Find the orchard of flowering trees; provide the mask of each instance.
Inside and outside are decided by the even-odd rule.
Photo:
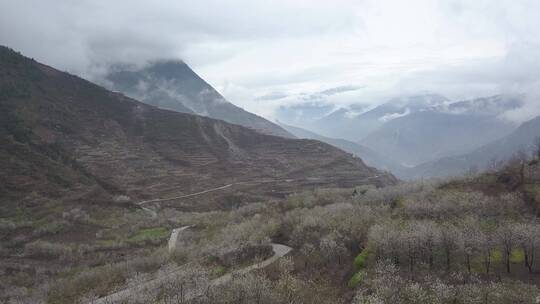
[[[374,225],[369,231],[369,245],[375,258],[379,260],[391,260],[396,265],[411,271],[417,269],[442,270],[449,271],[461,268],[469,273],[481,270],[486,274],[492,273],[494,267],[501,266],[506,273],[511,273],[513,265],[517,259],[522,263],[518,267],[525,267],[529,273],[535,272],[536,252],[540,250],[540,225],[537,221],[519,222],[503,222],[490,224],[477,217],[466,217],[458,221],[452,222],[436,222],[432,220],[423,220],[403,222],[399,221],[392,221]]]
[[[540,222],[527,212],[525,204],[521,196],[517,194],[508,194],[500,196],[490,197],[478,192],[430,191],[430,193],[404,198],[401,207],[394,208],[392,215],[373,225],[369,230],[367,246],[376,260],[391,260],[395,265],[412,272],[417,269],[453,271],[462,269],[468,273],[479,272],[490,274],[497,268],[509,274],[518,262],[530,273],[534,273],[537,258],[535,254],[540,248]]]
[[[353,189],[322,189],[294,194],[287,199],[248,204],[231,209],[205,212],[167,211],[166,221],[196,227],[175,254],[167,257],[159,247],[149,259],[133,263],[131,267],[118,263],[82,272],[54,283],[42,294],[21,289],[9,290],[13,297],[30,300],[21,303],[41,303],[37,299],[45,297],[55,303],[74,303],[76,299],[86,299],[85,303],[102,295],[166,273],[180,266],[187,269],[160,282],[159,286],[134,295],[127,303],[326,303],[330,304],[413,303],[478,303],[487,304],[540,303],[540,228],[534,196],[520,189],[499,187],[496,177],[476,181],[474,177],[450,181],[421,181],[380,188],[364,186]],[[269,243],[284,244],[293,248],[288,255],[267,268],[234,276],[218,284],[212,283],[220,276],[227,275],[266,256],[248,253],[270,248]],[[27,253],[37,257],[61,251],[46,244],[35,244],[26,248]],[[540,194],[540,182],[527,177],[526,186]],[[540,170],[532,165],[527,170]],[[87,286],[95,286],[91,293]]]

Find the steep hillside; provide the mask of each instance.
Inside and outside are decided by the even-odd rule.
[[[226,121],[230,123],[237,124],[257,130],[267,134],[276,135],[286,137],[292,136],[275,124],[263,118],[239,108],[226,100],[211,86],[201,78],[185,63],[181,61],[162,61],[153,63],[141,69],[137,69],[120,66],[116,67],[111,73],[107,75],[105,85],[112,90],[121,92],[126,95],[151,105],[180,112],[196,114]]]
[[[533,119],[524,123],[509,135],[485,145],[469,153],[453,157],[444,158],[431,162],[425,163],[411,169],[409,175],[412,177],[434,177],[455,176],[463,174],[472,167],[482,170],[486,169],[493,160],[499,161],[508,159],[518,151],[531,152],[536,139],[540,136],[540,116]]]
[[[352,186],[363,183],[384,184],[396,182],[393,177],[366,166],[361,160],[326,144],[310,140],[296,140],[262,134],[247,128],[208,118],[159,109],[106,90],[89,82],[38,63],[3,47],[0,51],[0,132],[1,150],[0,201],[14,203],[21,199],[51,198],[79,200],[86,202],[107,202],[111,195],[124,194],[135,200],[168,197],[190,193],[237,182],[278,183],[280,191],[289,192],[313,185],[332,186]],[[260,186],[260,192],[272,193],[270,189]]]
[[[359,157],[367,164],[381,170],[385,170],[390,171],[398,177],[408,168],[406,168],[391,160],[387,159],[368,148],[354,142],[342,139],[326,137],[310,131],[297,127],[284,124],[279,121],[279,125],[298,138],[313,139],[321,141],[332,145]]]

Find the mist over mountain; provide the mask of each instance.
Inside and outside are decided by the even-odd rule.
[[[334,107],[333,105],[317,102],[308,101],[303,103],[290,105],[283,105],[278,108],[275,113],[276,118],[280,121],[289,124],[293,125],[310,126],[314,126],[314,122],[330,113],[334,112]]]
[[[443,97],[431,95],[423,98],[418,97],[394,101],[361,115],[358,119],[378,120],[381,125],[359,142],[383,155],[410,167],[444,157],[466,153],[492,141],[503,137],[515,129],[516,125],[500,116],[521,106],[522,102],[519,98],[511,96],[496,96],[463,101],[453,102]]]
[[[0,0],[0,303],[13,304],[179,304],[473,304],[540,304],[540,1],[536,0],[293,0],[199,0],[121,1],[99,0]]]
[[[275,124],[261,117],[246,111],[229,102],[211,86],[201,78],[183,61],[158,61],[141,68],[137,68],[124,65],[113,66],[103,82],[108,87],[112,90],[121,92],[133,98],[158,107],[185,113],[197,114],[249,127],[267,134],[290,137],[291,135]]]
[[[480,116],[468,114],[452,114],[433,111],[424,111],[411,114],[391,120],[383,125],[363,139],[361,143],[382,154],[398,161],[407,166],[414,166],[420,163],[448,156],[462,154],[508,134],[514,129],[514,125],[490,116]]]
[[[518,152],[523,152],[530,155],[537,148],[535,144],[540,135],[540,116],[533,119],[522,124],[513,132],[501,138],[480,147],[471,152],[466,154],[443,158],[433,161],[418,165],[410,170],[408,174],[409,178],[420,178],[458,176],[465,174],[468,170],[481,171],[488,169],[490,165],[510,159]]]
[[[488,116],[497,117],[507,112],[521,108],[524,104],[524,96],[522,95],[513,96],[509,95],[496,95],[494,96],[485,97],[442,104],[434,107],[435,110],[453,114],[468,114],[482,116]]]
[[[468,100],[454,101],[436,94],[425,94],[394,98],[374,108],[362,111],[361,107],[341,108],[319,118],[310,121],[304,120],[298,125],[330,138],[336,137],[359,143],[381,155],[405,166],[412,167],[418,164],[449,156],[463,154],[508,134],[518,126],[504,117],[506,114],[523,106],[523,96],[513,96],[499,95]],[[289,108],[293,113],[298,112],[299,106]],[[282,108],[283,113],[288,108]]]
[[[361,158],[365,163],[378,169],[392,172],[397,176],[403,176],[407,169],[398,163],[381,155],[370,149],[357,143],[343,139],[326,137],[310,131],[297,127],[278,122],[279,125],[298,138],[302,138],[318,140],[332,145]]]

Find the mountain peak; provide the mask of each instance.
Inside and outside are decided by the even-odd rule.
[[[229,102],[209,84],[200,77],[182,60],[159,60],[140,68],[128,67],[124,69],[120,66],[115,67],[106,77],[106,84],[112,90],[121,92],[128,96],[158,107],[179,112],[195,114],[223,120],[228,122],[245,126],[267,134],[288,137],[294,137],[277,125],[261,117],[246,111]]]

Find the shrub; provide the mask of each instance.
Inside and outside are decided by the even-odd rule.
[[[164,227],[158,227],[154,228],[141,229],[127,240],[127,243],[135,245],[148,243],[153,244],[158,244],[164,240],[168,237],[170,232]]]
[[[359,285],[358,284],[362,282],[362,281],[366,275],[367,274],[363,271],[358,271],[358,272],[354,274],[351,278],[348,283],[348,287],[350,288],[354,288]]]
[[[59,221],[53,220],[42,225],[34,230],[32,234],[35,237],[39,237],[44,235],[55,234],[65,230],[70,224],[67,222],[63,220]]]
[[[368,258],[369,253],[369,249],[367,248],[368,247],[364,248],[360,254],[358,254],[354,260],[354,265],[356,268],[357,269],[362,269],[365,267],[367,258]]]
[[[30,257],[39,258],[50,258],[69,259],[73,257],[74,251],[72,247],[68,245],[56,243],[52,243],[44,241],[39,240],[34,242],[26,244],[24,250],[25,255]]]
[[[214,275],[219,277],[220,276],[221,276],[226,273],[226,268],[222,266],[218,266],[214,268],[212,272],[213,272]]]

